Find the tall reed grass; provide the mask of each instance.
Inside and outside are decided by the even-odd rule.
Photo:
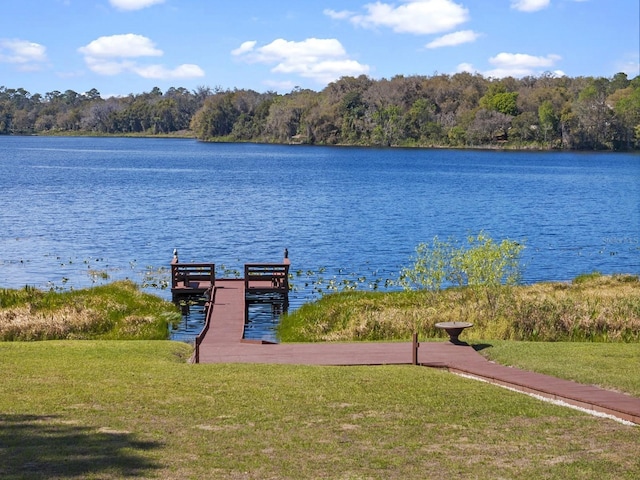
[[[180,320],[180,314],[174,305],[155,296],[141,292],[132,281],[119,281],[110,284],[81,290],[59,292],[55,291],[42,291],[29,287],[20,290],[0,289],[0,341],[24,340],[84,339],[167,339],[169,332],[169,324]]]
[[[493,288],[490,295],[469,287],[458,287],[435,291],[419,290],[387,293],[377,292],[345,292],[326,296],[284,317],[277,333],[283,341],[407,340],[414,331],[427,338],[445,337],[442,331],[434,326],[438,322],[461,321],[474,323],[473,329],[465,330],[464,339],[501,339],[506,340],[640,342],[640,281],[637,276],[623,275],[606,276],[590,275],[576,278],[572,283],[541,283],[529,286],[503,286]]]

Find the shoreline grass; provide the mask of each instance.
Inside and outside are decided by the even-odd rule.
[[[629,275],[602,276],[597,273],[578,277],[572,283],[550,282],[527,286],[499,287],[484,291],[468,287],[457,287],[438,291],[416,290],[397,292],[373,292],[351,291],[328,295],[283,317],[278,330],[279,339],[286,342],[348,341],[371,340],[409,340],[414,331],[427,338],[445,338],[445,334],[435,327],[436,322],[458,321],[471,322],[475,327],[464,331],[466,340],[488,339],[539,341],[575,341],[640,342],[640,281],[637,276]]]
[[[637,454],[638,429],[539,401],[523,395],[433,369],[408,366],[364,367],[319,367],[263,365],[190,365],[185,362],[192,349],[184,343],[165,341],[84,341],[0,342],[0,362],[4,370],[0,398],[0,476],[7,479],[64,478],[121,478],[320,479],[460,478],[635,479],[640,475],[640,459]]]
[[[169,335],[169,324],[180,320],[181,316],[176,306],[156,296],[141,292],[137,285],[130,281],[118,281],[109,284],[85,289],[59,292],[55,291],[42,291],[29,287],[19,290],[0,289],[0,341],[19,341],[65,339],[167,339]]]

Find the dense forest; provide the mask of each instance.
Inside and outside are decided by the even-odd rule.
[[[190,91],[184,88],[171,88],[163,93],[157,86],[151,92],[103,99],[96,89],[81,94],[70,90],[31,94],[22,88],[12,89],[0,86],[0,134],[189,135],[205,141],[234,141],[336,145],[538,148],[606,150],[640,149],[640,76],[630,79],[623,72],[610,77],[559,77],[549,74],[534,77],[493,79],[477,74],[459,73],[454,75],[404,76],[376,80],[366,76],[341,78],[320,91],[297,88],[286,94],[203,87]]]

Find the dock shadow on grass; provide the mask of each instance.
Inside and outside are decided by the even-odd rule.
[[[98,476],[103,478],[146,477],[161,467],[158,463],[144,456],[142,452],[163,447],[158,442],[140,441],[128,432],[105,431],[77,425],[55,416],[19,415],[0,414],[0,478],[5,480],[39,478],[55,478],[66,479]]]
[[[481,351],[488,348],[492,348],[494,346],[491,344],[483,343],[480,343],[476,344],[471,344],[472,348],[477,352]]]

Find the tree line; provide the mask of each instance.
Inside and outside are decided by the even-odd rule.
[[[459,73],[454,75],[404,76],[376,80],[367,76],[343,77],[319,91],[296,88],[284,95],[273,92],[260,93],[253,90],[198,87],[194,91],[172,87],[163,93],[158,87],[149,92],[121,97],[102,98],[96,89],[80,94],[72,90],[32,94],[22,89],[0,88],[0,134],[177,134],[193,136],[204,141],[234,141],[331,145],[450,147],[495,147],[600,150],[640,149],[640,76],[630,79],[623,72],[610,77],[560,77],[549,74],[520,78],[488,79],[479,74]]]

